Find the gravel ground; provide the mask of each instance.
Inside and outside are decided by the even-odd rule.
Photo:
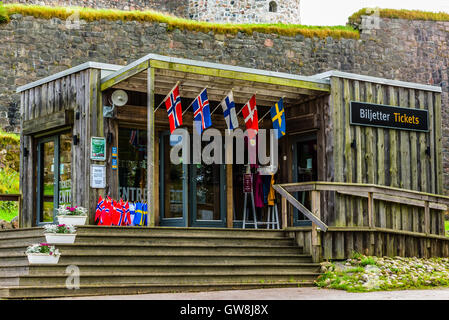
[[[340,290],[336,290],[313,288],[283,288],[280,289],[246,290],[224,291],[193,293],[175,293],[131,295],[117,296],[105,296],[66,298],[60,300],[449,300],[449,288],[441,288],[424,290],[386,291],[379,292],[359,293],[350,293]]]

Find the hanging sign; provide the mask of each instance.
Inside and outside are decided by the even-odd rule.
[[[90,184],[91,188],[104,189],[106,186],[106,166],[104,165],[91,165],[91,169]]]
[[[118,163],[117,158],[113,158],[112,161],[112,168],[113,170],[117,170],[118,168]]]
[[[118,154],[118,148],[116,147],[112,147],[112,156],[113,158],[117,158]]]
[[[92,137],[91,140],[91,160],[104,161],[106,160],[106,139],[102,137]]]
[[[355,102],[350,102],[350,121],[351,125],[371,126],[395,129],[419,131],[423,131],[425,132],[429,131],[428,111],[420,109],[397,107],[369,103]]]
[[[250,174],[244,174],[243,179],[243,192],[246,193],[251,193],[252,191],[252,175]]]

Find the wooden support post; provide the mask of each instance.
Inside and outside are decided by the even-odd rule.
[[[375,227],[374,220],[374,201],[373,194],[372,192],[368,192],[368,221],[370,229]]]
[[[284,197],[283,196],[281,200],[282,218],[282,229],[286,229],[288,225],[287,220],[287,209],[288,211],[287,204],[287,199]]]
[[[232,164],[227,164],[226,167],[226,188],[227,210],[226,208],[227,214],[227,228],[233,228],[233,214],[234,210],[233,205],[233,171]]]
[[[147,226],[155,226],[155,214],[154,210],[155,206],[154,181],[154,172],[155,168],[154,157],[154,138],[155,134],[154,109],[154,68],[148,68],[147,89],[147,110],[148,108],[147,117],[147,184],[147,191],[148,215]]]
[[[429,201],[425,201],[424,214],[424,233],[429,234],[430,232],[430,212]]]
[[[317,225],[316,224],[312,222],[311,242],[312,256],[314,262],[318,262],[321,261],[321,243],[320,234],[317,229]],[[321,219],[320,208],[320,192],[318,191],[311,191],[311,197],[312,213],[319,219]]]

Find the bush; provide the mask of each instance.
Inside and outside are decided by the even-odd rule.
[[[5,23],[9,21],[9,15],[7,10],[3,4],[4,3],[0,2],[0,23]]]

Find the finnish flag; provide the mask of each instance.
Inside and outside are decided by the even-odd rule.
[[[221,103],[222,109],[223,107],[223,112],[228,129],[232,130],[236,128],[239,126],[237,117],[235,109],[235,105],[233,97],[233,93],[231,90],[228,95],[226,97]]]

